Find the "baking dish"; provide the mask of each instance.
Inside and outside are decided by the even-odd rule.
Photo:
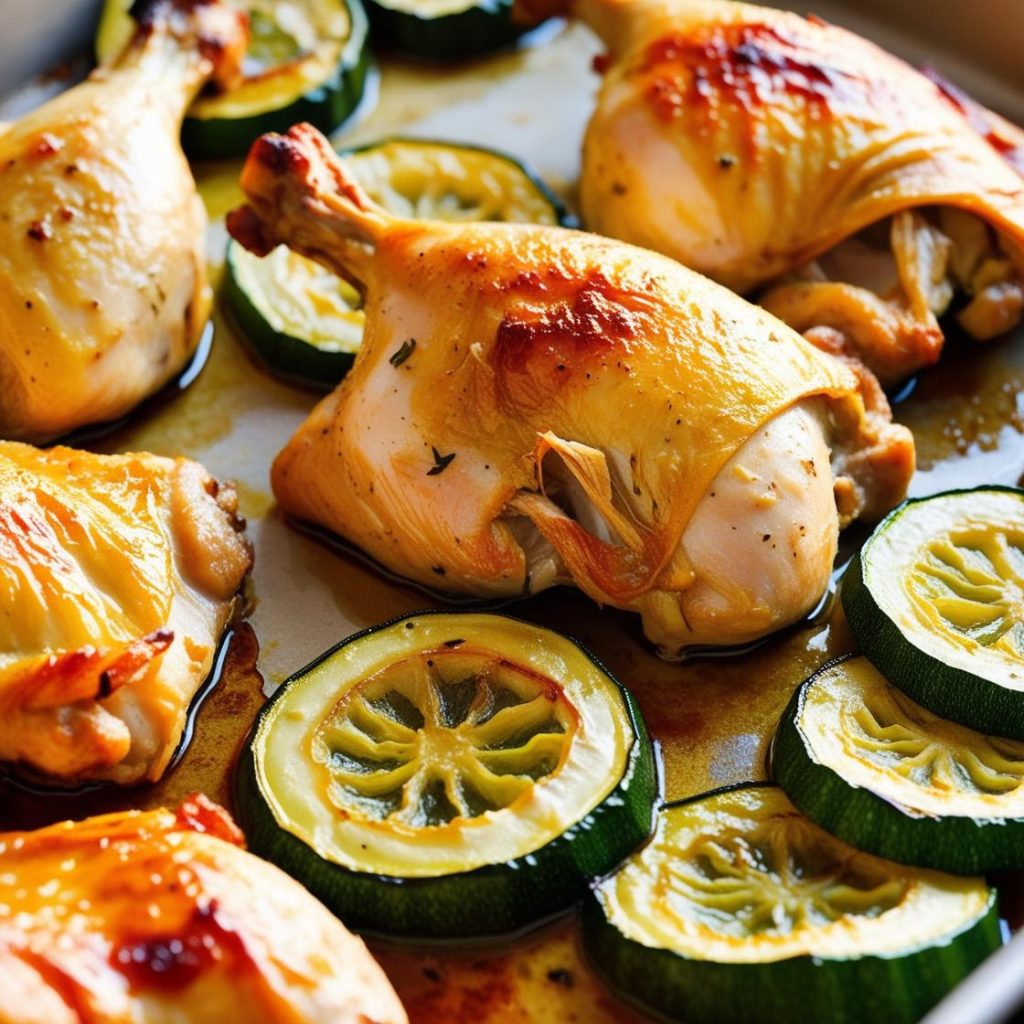
[[[273,508],[265,475],[270,459],[312,405],[311,395],[273,383],[248,362],[220,318],[216,352],[196,387],[178,402],[136,420],[100,444],[109,449],[181,450],[201,458],[215,473],[239,480],[256,547],[254,627],[262,645],[260,665],[268,690],[323,649],[361,627],[434,603],[419,593],[383,580],[347,555],[324,554],[324,548],[290,530]],[[594,647],[649,705],[653,731],[664,745],[670,796],[681,797],[760,773],[765,741],[789,689],[828,656],[849,644],[840,627],[826,618],[769,646],[747,663],[718,659],[666,667],[640,648],[629,622],[558,592],[516,609],[573,633]],[[571,198],[580,138],[597,81],[588,68],[599,47],[583,28],[557,29],[547,44],[451,71],[385,60],[378,107],[337,139],[347,146],[397,132],[497,146],[532,161],[553,184]],[[1017,483],[1024,466],[1024,444],[1012,419],[1020,416],[1024,371],[1024,342],[1020,338],[974,360],[957,353],[899,409],[924,439],[925,467],[913,483],[916,495],[953,485]],[[1022,28],[1008,1],[986,0],[955,19],[947,8],[921,28],[919,5],[909,3],[817,4],[822,15],[851,26],[915,60],[930,62],[1012,117],[1024,114],[1024,90],[1014,58]],[[593,1016],[584,985],[566,986],[560,979],[576,970],[571,935],[556,934],[523,951],[439,966],[411,955],[384,951],[384,963],[406,982],[403,991],[426,1020],[439,1004],[420,988],[437,985],[423,970],[441,973],[451,991],[480,992],[482,977],[503,979],[523,968],[541,977],[539,991],[552,993],[544,1021],[569,1008],[600,1021],[623,1018]],[[23,0],[5,0],[18,30],[0,41],[5,90],[82,44],[87,51],[95,3],[47,4],[44,19],[22,11]],[[932,1020],[996,1021],[1024,987],[1024,948],[1012,943],[933,1014]],[[200,182],[214,222],[209,245],[214,262],[223,255],[224,235],[218,219],[238,201],[236,163],[201,167]],[[478,1021],[512,1019],[495,1003],[477,1014]],[[967,366],[973,375],[969,395],[961,386]],[[757,686],[742,678],[755,665]]]

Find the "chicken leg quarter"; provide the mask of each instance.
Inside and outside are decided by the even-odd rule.
[[[602,86],[585,138],[580,189],[584,223],[591,229],[663,253],[756,300],[819,345],[845,350],[890,384],[939,358],[944,338],[939,317],[950,311],[966,333],[981,341],[1003,334],[1021,320],[1024,304],[1024,134],[933,74],[929,77],[860,37],[819,19],[727,0],[516,0],[525,11],[576,16],[596,31],[608,48]]]
[[[875,380],[815,348],[769,315],[664,257],[586,233],[529,225],[444,223],[393,218],[370,202],[317,131],[307,125],[256,141],[242,177],[250,205],[229,216],[229,230],[257,253],[282,242],[338,271],[366,293],[366,335],[356,365],[338,389],[321,402],[274,463],[271,483],[287,513],[328,526],[406,577],[449,590],[499,598],[570,581],[599,602],[641,613],[646,633],[668,657],[690,645],[745,643],[804,615],[826,588],[841,521],[881,513],[902,497],[913,466],[913,444],[907,431],[892,424]]]
[[[119,417],[178,373],[197,347],[212,301],[205,268],[205,214],[178,139],[185,110],[204,85],[236,74],[246,38],[245,17],[218,0],[151,0],[133,5],[139,24],[133,40],[115,63],[94,72],[87,81],[52,100],[0,134],[0,437],[41,441],[83,425]]]

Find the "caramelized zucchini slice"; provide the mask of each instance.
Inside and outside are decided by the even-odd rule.
[[[980,878],[962,878],[900,866],[856,850],[829,835],[800,814],[777,786],[750,785],[719,791],[667,807],[661,814],[654,839],[597,889],[585,908],[584,943],[595,966],[615,988],[650,1011],[693,1024],[727,1021],[790,1022],[915,1022],[953,986],[1000,944],[994,894]]]
[[[802,685],[785,713],[773,746],[772,771],[795,805],[825,829],[858,847],[896,861],[965,874],[1024,867],[1024,743],[985,735],[937,717],[892,686],[865,657],[848,657],[825,666]]]
[[[281,246],[262,259],[231,242],[228,249],[225,295],[242,332],[267,369],[290,382],[330,391],[351,367],[361,342],[364,317],[356,290],[320,265]],[[561,203],[534,172],[510,156],[481,148],[428,141],[393,139],[344,153],[360,183],[377,203],[401,216],[452,221],[507,221],[546,224],[567,223],[567,214]]]
[[[295,876],[354,929],[409,939],[458,939],[515,932],[565,909],[583,897],[592,879],[606,874],[650,834],[657,786],[652,750],[639,714],[627,692],[577,644],[549,630],[499,616],[470,613],[420,613],[366,631],[340,644],[286,682],[261,715],[239,766],[238,810],[252,848]]]
[[[224,157],[244,154],[257,136],[268,131],[285,131],[294,123],[307,121],[329,134],[352,115],[361,101],[372,58],[367,44],[368,23],[359,0],[238,0],[249,13],[251,34],[241,83],[226,93],[200,98],[191,108],[183,128],[182,141],[187,153],[196,157]],[[133,0],[106,0],[95,41],[97,60],[101,64],[119,54],[135,28],[129,10]]]
[[[1024,739],[1024,490],[992,486],[964,491],[954,491],[904,503],[881,522],[845,575],[841,599],[852,630],[865,654],[891,682],[936,714],[989,734]]]

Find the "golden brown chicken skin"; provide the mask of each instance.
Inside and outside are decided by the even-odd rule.
[[[119,417],[179,373],[196,348],[210,310],[211,294],[206,275],[205,242],[206,217],[179,140],[182,118],[190,102],[210,79],[232,75],[246,38],[243,16],[216,0],[154,0],[134,6],[142,21],[130,45],[114,64],[96,70],[87,81],[52,100],[0,133],[0,437],[38,441],[53,438],[78,427]]]
[[[979,339],[993,338],[1019,322],[1024,304],[1024,182],[1019,171],[1020,132],[943,83],[928,78],[866,40],[821,20],[725,0],[556,0],[554,8],[569,10],[596,30],[609,49],[604,79],[584,143],[581,200],[586,225],[592,229],[663,253],[757,300],[800,332],[859,357],[886,383],[937,360],[944,340],[937,318],[954,305],[962,328]],[[551,13],[545,0],[524,3]]]
[[[0,759],[65,782],[102,778],[124,783],[159,779],[179,743],[191,699],[211,670],[219,640],[233,612],[238,590],[252,562],[233,488],[216,483],[195,461],[142,454],[102,456],[67,448],[38,449],[17,442],[0,442]]]
[[[319,405],[273,464],[272,487],[286,512],[339,532],[396,572],[441,589],[497,598],[570,581],[599,602],[640,612],[648,636],[669,656],[692,643],[743,643],[801,616],[818,600],[829,579],[840,517],[881,513],[902,497],[914,463],[908,432],[892,425],[876,383],[819,351],[764,312],[663,257],[585,233],[525,225],[449,224],[395,219],[370,203],[315,129],[299,125],[286,136],[266,136],[254,146],[242,178],[251,205],[229,217],[229,228],[241,242],[260,252],[281,241],[343,274],[365,291],[367,325],[360,356],[342,385]]]
[[[363,945],[297,883],[275,867],[243,851],[244,839],[225,811],[198,795],[176,809],[112,814],[26,832],[0,834],[0,1019],[5,1024],[223,1024],[234,1021],[262,1024],[405,1024],[407,1018],[388,982]]]

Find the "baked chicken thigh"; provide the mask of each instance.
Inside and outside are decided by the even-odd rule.
[[[405,1024],[406,1016],[384,975],[360,941],[297,883],[273,866],[242,850],[243,837],[224,810],[202,797],[192,797],[175,812],[164,810],[112,814],[21,833],[0,833],[0,1020],[13,1024],[222,1024],[238,1020],[254,1024]]]
[[[210,671],[221,634],[232,615],[237,592],[252,561],[233,489],[218,484],[194,461],[141,454],[102,456],[61,447],[44,451],[16,442],[0,442],[0,759],[61,780],[108,779],[122,783],[159,779],[178,745],[191,699]]]
[[[212,300],[205,264],[205,214],[178,139],[184,112],[203,85],[234,75],[246,41],[245,17],[218,0],[149,0],[134,5],[140,24],[130,44],[117,61],[0,132],[0,437],[38,441],[53,438],[80,426],[119,417],[178,373],[196,349]]]
[[[540,13],[574,13],[596,31],[609,49],[606,74],[584,144],[581,199],[585,223],[594,230],[662,252],[756,300],[813,341],[858,356],[887,384],[937,359],[944,340],[937,318],[952,306],[965,332],[983,341],[1017,324],[1024,308],[1024,181],[1020,132],[940,80],[926,76],[854,34],[814,18],[720,0],[520,0]]]
[[[902,497],[914,464],[912,439],[893,423],[875,380],[816,349],[766,313],[664,257],[585,233],[540,226],[412,221],[389,216],[366,197],[317,131],[307,125],[256,141],[241,179],[250,205],[229,215],[229,229],[241,243],[260,253],[282,242],[342,274],[365,293],[366,329],[357,363],[339,388],[319,405],[273,464],[272,488],[285,511],[335,530],[401,574],[437,588],[499,598],[570,581],[597,601],[640,612],[646,633],[670,657],[688,645],[745,643],[801,616],[818,600],[828,583],[840,520],[881,514]]]

